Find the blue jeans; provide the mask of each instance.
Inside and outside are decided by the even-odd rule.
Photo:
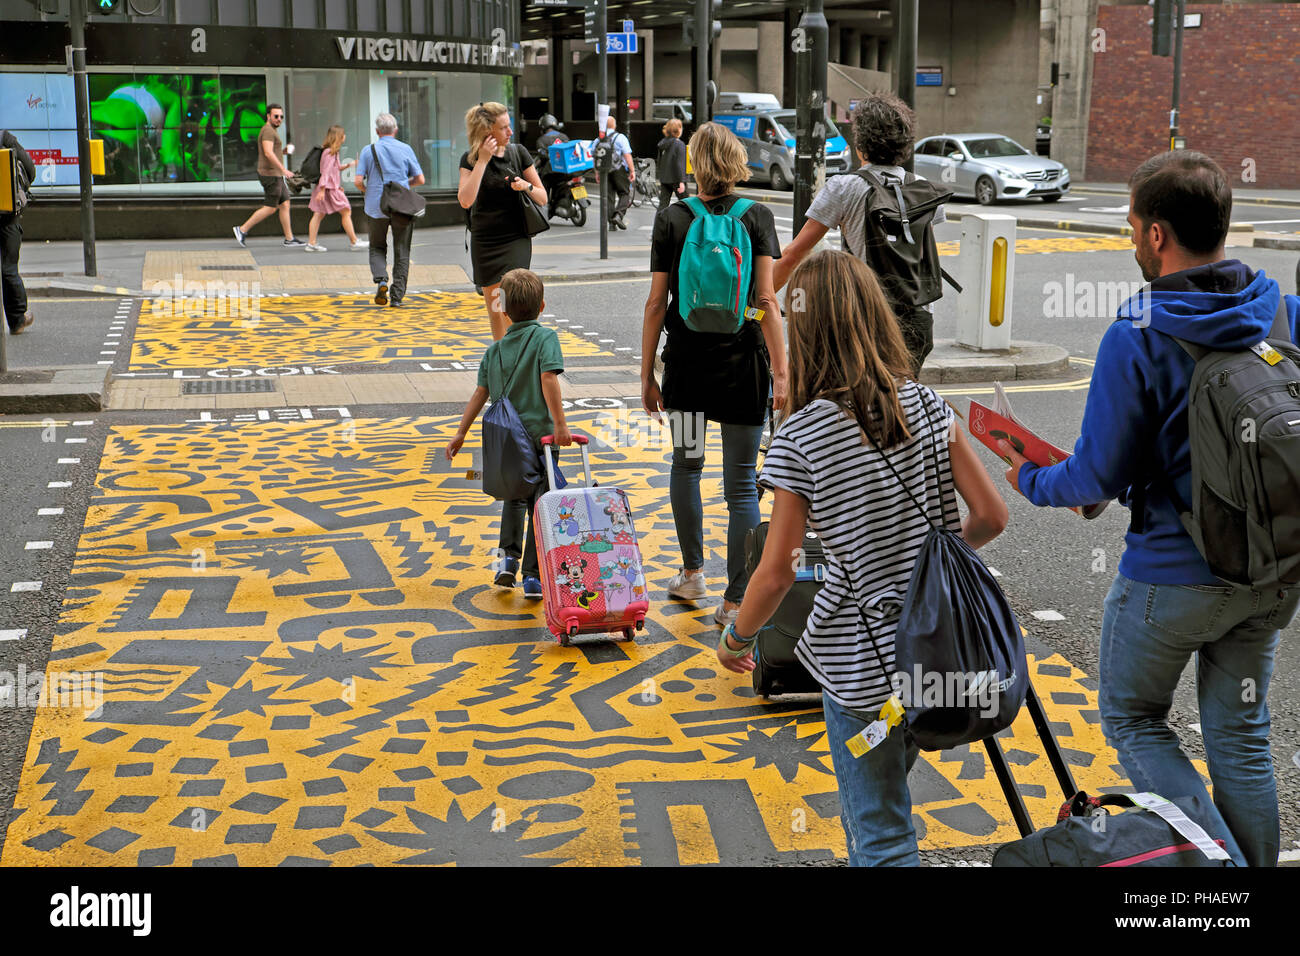
[[[735,603],[742,602],[748,579],[744,550],[746,536],[760,521],[755,471],[763,426],[721,424],[723,464],[723,491],[728,510],[727,560],[728,582],[723,599]],[[669,485],[670,501],[685,569],[704,567],[703,516],[700,488],[707,424],[702,414],[670,410],[666,416],[671,425],[674,445]]]
[[[882,743],[860,758],[853,758],[844,744],[876,718],[873,712],[868,720],[861,713],[843,708],[827,694],[822,694],[827,735],[841,803],[841,821],[845,831],[850,866],[919,866],[918,846],[912,819],[912,805],[906,777],[919,755],[919,748],[902,726],[896,726]]]
[[[1300,602],[1300,589],[1258,591],[1243,587],[1140,584],[1121,575],[1116,578],[1105,601],[1100,650],[1101,675],[1099,701],[1103,732],[1135,787],[1170,797],[1195,795],[1218,810],[1206,823],[1228,835],[1228,851],[1236,862],[1256,866],[1276,866],[1280,843],[1277,795],[1269,743],[1270,717],[1266,699],[1281,628],[1289,624]],[[1180,676],[1191,655],[1196,653],[1199,714],[1214,802],[1166,720]]]

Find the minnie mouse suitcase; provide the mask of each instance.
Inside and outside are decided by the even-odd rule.
[[[576,634],[620,632],[624,639],[632,639],[636,630],[643,629],[648,606],[646,582],[627,494],[619,488],[597,487],[592,480],[586,437],[574,434],[572,439],[581,447],[585,484],[546,492],[537,500],[534,511],[534,530],[537,543],[547,626],[563,646]],[[554,488],[553,435],[542,437],[547,477]]]

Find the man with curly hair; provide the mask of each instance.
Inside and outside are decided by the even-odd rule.
[[[801,230],[774,265],[774,280],[777,290],[781,289],[794,269],[817,245],[832,227],[840,228],[844,250],[865,261],[866,227],[865,212],[868,193],[874,187],[859,175],[849,174],[831,177],[814,198],[806,213],[806,220]],[[915,138],[915,114],[901,99],[891,93],[875,93],[860,101],[852,120],[854,146],[863,167],[884,181],[902,181],[907,174],[901,165],[910,156]],[[933,347],[933,325],[932,306],[890,301],[918,370]],[[931,227],[945,221],[944,207],[940,204],[931,222]]]

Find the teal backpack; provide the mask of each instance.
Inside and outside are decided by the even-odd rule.
[[[687,233],[678,270],[678,298],[679,314],[688,328],[696,332],[735,333],[742,329],[748,310],[748,293],[752,277],[751,239],[741,219],[754,202],[748,199],[737,199],[726,213],[714,216],[697,196],[683,200],[694,216]]]

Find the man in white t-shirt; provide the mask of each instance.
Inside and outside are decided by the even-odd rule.
[[[845,174],[828,179],[807,210],[805,224],[774,265],[774,284],[780,291],[793,270],[815,247],[831,227],[838,227],[841,231],[843,250],[866,262],[865,210],[868,193],[873,187],[858,174]],[[866,169],[883,179],[903,180],[906,172],[900,164],[908,159],[915,137],[915,117],[913,111],[894,94],[876,93],[861,101],[854,113],[852,123],[855,148]],[[891,303],[900,321],[906,342],[919,367],[933,347],[933,327],[932,306]],[[939,205],[931,222],[931,227],[946,221],[944,205]]]

